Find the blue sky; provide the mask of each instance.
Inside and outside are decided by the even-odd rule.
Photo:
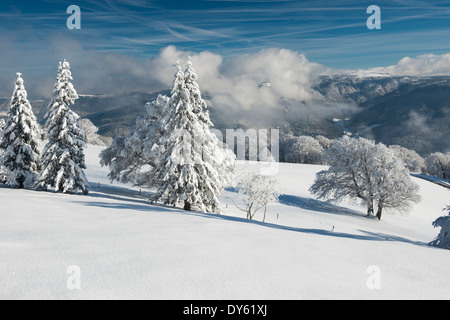
[[[0,29],[2,34],[10,34],[11,39],[28,43],[27,48],[39,52],[45,51],[46,42],[53,37],[66,37],[80,42],[84,50],[91,51],[120,53],[137,56],[152,56],[165,46],[174,45],[181,49],[197,51],[207,50],[227,56],[245,53],[271,47],[292,49],[304,53],[310,60],[336,68],[363,68],[393,64],[404,56],[414,56],[425,53],[450,53],[450,4],[446,1],[372,1],[368,2],[354,1],[154,1],[132,0],[110,1],[50,1],[2,1]],[[367,15],[366,8],[372,4],[380,5],[382,16],[382,30],[369,30],[366,26]],[[66,9],[71,3],[81,7],[82,30],[67,30],[65,23],[68,16]]]
[[[450,53],[450,4],[446,1],[351,1],[271,1],[259,0],[237,1],[233,0],[223,1],[214,0],[200,1],[150,1],[138,0],[102,1],[98,0],[84,1],[17,1],[3,0],[0,5],[0,77],[11,71],[14,65],[34,76],[54,69],[55,61],[63,56],[71,58],[95,54],[115,54],[140,59],[149,59],[169,45],[174,45],[179,50],[199,52],[210,51],[226,58],[259,51],[268,48],[284,48],[305,54],[308,60],[336,69],[354,69],[386,66],[395,64],[405,56],[414,57],[423,54],[439,54]],[[70,30],[66,29],[67,7],[73,3],[81,8],[81,30]],[[366,26],[367,6],[377,4],[381,9],[381,30],[369,30]]]

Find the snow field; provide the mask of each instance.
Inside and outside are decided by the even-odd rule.
[[[5,299],[367,299],[450,299],[449,251],[426,246],[439,232],[430,225],[440,215],[449,195],[448,189],[417,178],[413,178],[420,186],[421,202],[407,215],[384,215],[382,222],[364,216],[364,208],[349,204],[334,205],[314,199],[308,191],[316,173],[325,167],[309,165],[281,164],[278,176],[281,187],[280,203],[268,208],[266,223],[260,222],[263,214],[257,214],[254,221],[245,220],[245,213],[235,208],[230,199],[236,194],[228,190],[221,197],[222,215],[188,212],[175,208],[149,204],[136,188],[118,184],[110,185],[106,176],[109,171],[97,164],[101,147],[90,146],[86,151],[87,174],[92,190],[88,196],[0,188],[0,257],[0,298]],[[70,290],[67,285],[73,275],[67,272],[70,265],[79,267],[80,289]],[[369,289],[372,277],[377,277],[379,288]]]

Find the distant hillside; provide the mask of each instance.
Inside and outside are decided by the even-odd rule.
[[[332,138],[340,137],[345,130],[389,144],[398,144],[414,150],[424,155],[428,153],[438,151],[445,152],[450,150],[450,140],[447,139],[450,129],[450,77],[392,77],[384,75],[365,77],[354,75],[319,76],[312,85],[310,92],[311,100],[298,102],[282,98],[275,106],[262,108],[257,107],[247,110],[220,107],[209,102],[214,99],[207,92],[203,92],[203,96],[210,106],[209,111],[216,128],[222,130],[240,128],[279,128],[282,134],[307,135],[322,135]],[[91,120],[99,129],[100,134],[112,137],[128,135],[137,117],[145,114],[145,103],[154,100],[159,93],[168,95],[170,90],[145,93],[140,92],[112,95],[81,95],[72,109],[81,116]],[[31,100],[32,104],[39,121],[43,120],[49,100]],[[0,98],[0,116],[6,112],[9,105],[9,98]],[[335,119],[350,119],[344,122]]]
[[[412,80],[408,77],[391,77],[387,76],[369,77],[363,77],[343,74],[345,75],[338,75],[322,76],[317,79],[312,88],[316,96],[316,100],[319,100],[318,96],[322,96],[324,101],[328,101],[338,103],[345,103],[359,105],[385,95],[396,90],[404,84]]]
[[[365,108],[351,119],[348,125],[360,134],[388,144],[398,144],[417,151],[422,154],[426,154],[436,151],[450,151],[450,142],[448,138],[450,133],[450,81],[446,78],[444,81],[425,83],[415,88],[408,84],[384,96],[380,97],[370,106]]]
[[[80,117],[90,119],[99,129],[99,134],[112,137],[128,134],[137,117],[145,114],[145,103],[154,100],[159,93],[168,94],[166,91],[152,93],[134,92],[117,95],[81,95],[72,108]],[[30,100],[34,112],[40,123],[44,123],[44,118],[47,111],[48,104],[51,100]],[[9,104],[9,99],[0,99],[0,114],[7,111]]]

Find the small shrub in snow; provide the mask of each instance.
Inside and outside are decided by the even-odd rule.
[[[244,205],[244,209],[235,203],[236,207],[247,213],[247,219],[252,220],[256,213],[260,210],[264,208],[263,217],[263,222],[265,222],[267,207],[269,204],[278,202],[279,193],[278,189],[279,185],[278,179],[274,176],[268,176],[253,172],[244,172],[237,180],[238,197]]]

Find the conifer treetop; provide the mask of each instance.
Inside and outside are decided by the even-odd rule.
[[[73,80],[72,75],[70,69],[70,64],[64,58],[64,62],[59,62],[58,69],[58,73],[53,94],[53,98],[51,103],[50,108],[55,107],[63,106],[64,105],[68,107],[74,104],[75,100],[79,98],[79,97],[73,85],[69,80]]]

